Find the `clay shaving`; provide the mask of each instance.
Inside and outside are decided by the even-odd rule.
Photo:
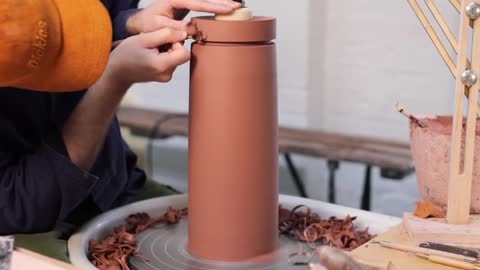
[[[371,240],[374,236],[368,233],[368,227],[364,230],[357,230],[352,222],[357,218],[348,216],[344,219],[339,219],[335,217],[331,217],[328,219],[323,219],[318,215],[314,213],[307,207],[305,212],[299,210],[305,206],[298,206],[290,210],[280,207],[279,212],[279,224],[281,233],[294,236],[298,241],[307,242],[314,248],[316,243],[320,243],[326,245],[342,249],[343,250],[350,251]]]
[[[397,111],[409,119],[414,123],[419,126],[419,127],[424,128],[428,127],[428,124],[424,121],[416,117],[407,111],[397,103],[396,107]]]
[[[187,24],[187,27],[188,39],[192,39],[196,41],[201,44],[205,43],[205,42],[207,38],[206,34],[202,31],[198,30],[197,25],[191,22]]]
[[[90,240],[89,245],[89,258],[94,266],[101,270],[130,270],[129,262],[128,261],[130,257],[134,256],[146,261],[139,253],[136,243],[135,235],[136,235],[148,229],[160,224],[175,224],[179,222],[179,220],[187,216],[187,209],[178,210],[169,207],[164,215],[157,219],[152,219],[147,213],[140,213],[129,216],[126,220],[126,224],[114,228],[113,233],[109,235],[100,241],[94,240]]]
[[[307,242],[314,248],[314,243],[320,243],[349,251],[365,243],[374,237],[368,233],[368,228],[364,230],[356,230],[353,221],[357,218],[348,216],[344,219],[338,219],[334,217],[324,220],[307,208],[306,211],[298,211],[304,206],[298,206],[291,210],[286,209],[279,206],[279,227],[280,233],[293,236],[298,240],[303,242]],[[159,224],[176,224],[183,218],[187,217],[188,209],[178,210],[170,207],[165,214],[157,219],[152,219],[147,213],[140,213],[131,215],[125,220],[126,224],[114,228],[113,233],[109,235],[100,241],[94,240],[90,240],[89,245],[89,258],[93,265],[102,270],[130,270],[129,258],[136,257],[147,262],[147,259],[141,256],[137,247],[135,236],[140,233]]]
[[[446,215],[446,211],[439,207],[435,206],[432,202],[428,201],[417,201],[416,203],[417,207],[414,213],[415,216],[425,219],[433,217],[436,218],[444,218]]]

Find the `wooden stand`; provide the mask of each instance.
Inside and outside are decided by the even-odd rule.
[[[12,257],[11,270],[24,270],[28,269],[43,270],[80,270],[72,265],[45,256],[22,248],[17,248],[13,253]]]
[[[393,249],[385,248],[379,245],[369,242],[352,251],[351,254],[357,261],[364,262],[368,265],[386,265],[390,263],[394,266],[392,269],[397,270],[457,270],[459,269],[439,264],[434,264],[424,259],[413,256],[406,252]],[[375,238],[376,241],[386,241],[398,244],[407,245],[413,247],[418,247],[418,242],[410,239],[404,230],[401,225],[400,225],[393,228],[387,232]]]
[[[410,213],[405,213],[403,219],[403,226],[409,237],[418,242],[431,242],[462,246],[476,248],[480,248],[480,215],[472,215],[468,224],[458,225],[448,224],[445,219],[434,218],[425,220],[415,216]]]
[[[406,214],[404,218],[404,225],[410,237],[419,241],[428,241],[462,245],[480,245],[480,216],[470,216],[471,192],[473,174],[476,121],[478,109],[478,92],[480,85],[478,78],[480,71],[480,21],[479,16],[480,4],[479,0],[463,0],[460,9],[460,31],[458,43],[453,41],[447,27],[441,27],[451,44],[458,54],[456,66],[454,70],[447,57],[443,54],[444,50],[438,49],[456,78],[455,99],[455,109],[453,123],[448,194],[447,215],[446,219],[432,219],[426,220],[417,218],[410,214]],[[425,17],[415,0],[409,0],[412,7],[424,26],[425,26]],[[431,1],[425,1],[440,25],[444,22]],[[466,131],[463,135],[464,103],[464,94],[469,99],[467,107]],[[471,65],[468,59],[469,45],[469,31],[472,24],[473,30]],[[432,27],[426,27],[427,32],[430,37],[437,37]],[[438,43],[438,38],[432,38],[437,48],[444,48],[444,46]]]

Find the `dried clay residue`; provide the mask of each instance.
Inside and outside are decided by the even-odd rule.
[[[286,209],[279,206],[279,229],[280,233],[293,236],[298,240],[303,242],[307,242],[313,247],[316,242],[320,242],[327,245],[350,251],[372,239],[374,236],[368,233],[368,228],[364,230],[357,230],[352,222],[357,218],[348,216],[344,219],[340,219],[333,217],[323,220],[309,209],[305,211],[298,211],[304,206],[298,206],[291,210]],[[90,240],[89,251],[89,258],[92,263],[101,270],[130,270],[129,259],[134,256],[139,258],[145,260],[139,253],[136,243],[135,235],[159,224],[176,224],[182,218],[187,216],[187,209],[179,210],[169,208],[165,214],[158,219],[152,219],[148,214],[144,213],[135,214],[130,216],[126,219],[126,224],[116,227],[113,232],[101,241],[94,240]]]
[[[136,235],[150,228],[160,224],[176,224],[182,218],[187,216],[187,209],[180,210],[169,208],[164,215],[157,219],[152,219],[147,213],[140,213],[129,216],[126,220],[126,224],[114,228],[113,233],[109,235],[100,241],[94,240],[90,240],[89,245],[89,258],[93,265],[94,265],[101,270],[129,270],[130,268],[128,261],[130,257],[135,256],[146,261],[139,253],[136,243],[135,235]]]
[[[439,207],[434,205],[432,202],[428,201],[417,201],[416,204],[417,206],[415,211],[414,214],[416,216],[424,219],[433,217],[436,218],[444,218],[446,215],[446,211],[443,209]]]
[[[202,31],[198,30],[198,29],[195,23],[191,22],[187,24],[187,33],[191,39],[195,40],[196,41],[201,44],[205,43],[207,38],[206,34]]]
[[[306,211],[298,211],[304,206],[298,206],[291,210],[280,207],[279,211],[279,224],[281,233],[294,236],[297,240],[309,243],[313,247],[317,242],[345,250],[350,251],[371,240],[374,236],[368,233],[368,228],[364,230],[357,230],[352,222],[357,218],[348,216],[342,220],[332,216],[328,219],[324,219],[307,208]]]

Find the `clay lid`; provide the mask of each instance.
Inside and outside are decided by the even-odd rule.
[[[263,42],[270,41],[276,38],[276,19],[272,17],[261,17],[255,16],[252,20],[244,21],[221,21],[217,20],[212,16],[205,16],[199,17],[192,18],[192,22],[196,25],[197,30],[202,32],[205,36],[207,42],[224,42],[233,43],[256,42]]]

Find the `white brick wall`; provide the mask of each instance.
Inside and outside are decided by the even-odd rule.
[[[309,54],[314,59],[310,64],[310,75],[308,89],[309,97],[307,118],[309,126],[336,131],[404,140],[408,139],[407,121],[393,109],[397,100],[414,113],[427,114],[450,113],[453,94],[453,79],[410,7],[406,0],[383,1],[377,0],[318,1],[312,0],[310,11],[310,32],[321,31],[310,42]],[[448,19],[456,14],[447,1],[437,1],[442,9],[452,11],[445,13]]]

